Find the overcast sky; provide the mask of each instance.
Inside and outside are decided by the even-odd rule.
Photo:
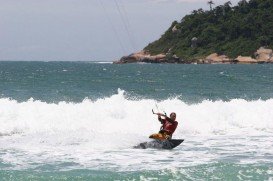
[[[199,8],[208,9],[207,0],[0,0],[0,60],[16,60],[59,61],[112,61],[118,59],[122,56],[138,51],[144,48],[147,44],[156,40],[166,31],[174,20],[180,21],[182,17],[194,10]],[[221,0],[214,0],[216,5],[222,4],[227,1]],[[233,5],[237,4],[239,0],[232,0]]]

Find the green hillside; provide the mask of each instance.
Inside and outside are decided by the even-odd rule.
[[[168,53],[170,57],[174,54],[185,60],[192,60],[204,57],[215,52],[220,54],[224,54],[232,58],[239,56],[237,55],[248,56],[252,56],[257,49],[262,46],[273,48],[273,0],[241,0],[235,7],[229,2],[213,8],[209,11],[205,11],[202,9],[194,10],[190,15],[186,15],[180,22],[174,21],[169,29],[164,33],[160,39],[150,44],[146,47],[144,49],[149,51],[151,54]]]

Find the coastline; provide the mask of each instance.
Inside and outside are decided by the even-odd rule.
[[[260,64],[273,63],[273,53],[272,49],[269,49],[264,47],[260,47],[252,56],[242,56],[240,55],[236,58],[231,58],[223,54],[221,55],[217,53],[213,53],[209,55],[206,57],[197,59],[189,60],[185,60],[175,55],[171,55],[162,53],[156,55],[152,55],[147,51],[143,50],[139,52],[133,53],[127,56],[123,56],[120,60],[112,62],[115,64],[140,63],[160,63],[181,64]]]

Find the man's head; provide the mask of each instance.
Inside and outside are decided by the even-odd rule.
[[[176,113],[172,112],[170,115],[170,119],[174,121],[175,121],[176,117]]]

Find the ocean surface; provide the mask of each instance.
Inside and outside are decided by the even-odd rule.
[[[180,65],[158,64],[136,64],[116,65],[105,62],[11,62],[0,62],[0,180],[273,180],[273,65],[269,64],[257,65]],[[181,145],[172,150],[140,149],[132,149],[135,145],[148,140],[149,135],[158,131],[160,126],[156,116],[152,114],[152,110],[169,113],[176,112],[179,125],[172,138],[186,139]]]

